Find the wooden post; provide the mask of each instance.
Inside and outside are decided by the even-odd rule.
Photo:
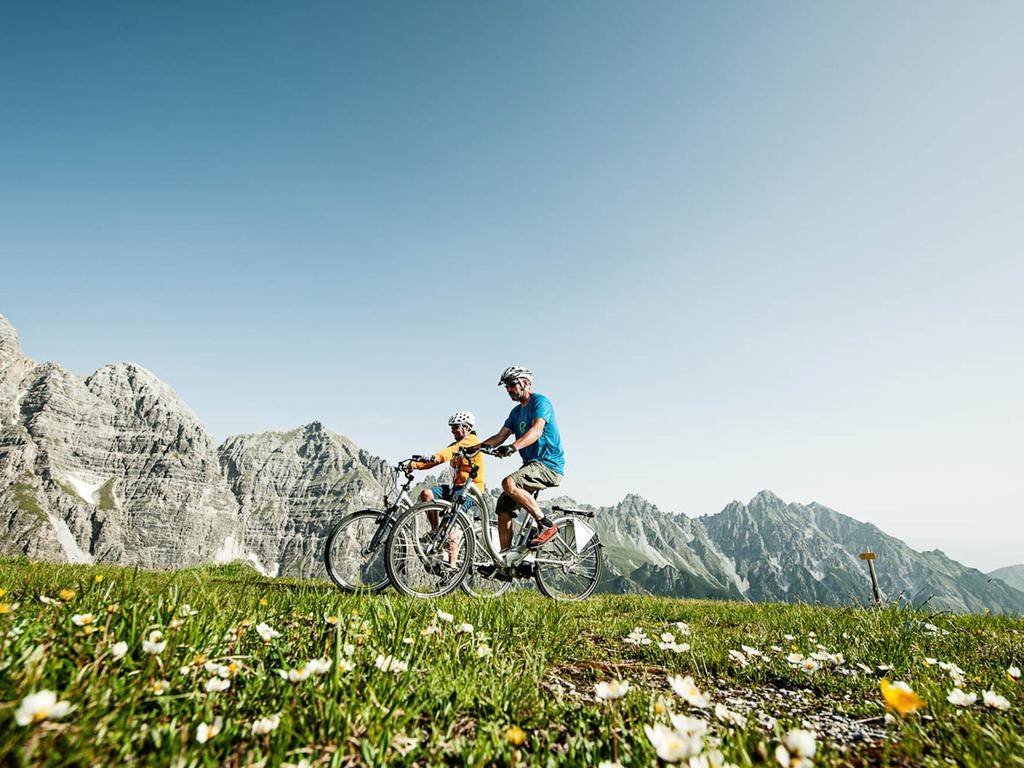
[[[874,599],[876,606],[880,605],[881,601],[881,598],[876,576],[875,570],[873,566],[873,562],[876,556],[873,552],[867,552],[859,554],[859,559],[867,561],[871,580]]]

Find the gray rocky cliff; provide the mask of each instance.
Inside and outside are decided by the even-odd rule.
[[[76,562],[113,562],[155,568],[170,568],[216,560],[217,547],[239,529],[238,505],[219,470],[214,444],[195,415],[166,384],[140,366],[129,364],[108,365],[84,380],[54,363],[20,365],[21,375],[10,397],[9,377],[4,401],[10,421],[0,432],[0,510],[7,525],[0,552]],[[5,362],[12,359],[9,333],[2,349]]]
[[[241,530],[237,543],[264,572],[282,575],[326,577],[322,562],[323,544],[331,524],[347,512],[366,507],[379,506],[389,473],[385,462],[361,450],[345,436],[329,431],[319,421],[291,431],[241,435],[229,438],[219,447],[219,460],[224,475],[241,508]]]

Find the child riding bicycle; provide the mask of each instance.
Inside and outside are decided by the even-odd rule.
[[[420,495],[420,501],[428,502],[438,499],[452,501],[455,489],[463,487],[469,481],[472,466],[476,465],[477,471],[473,482],[483,494],[484,488],[483,453],[476,453],[470,460],[458,453],[464,448],[478,445],[480,441],[474,429],[475,423],[474,415],[468,411],[458,411],[450,416],[448,423],[455,441],[431,456],[429,461],[412,461],[409,465],[412,470],[423,470],[432,468],[447,462],[452,466],[452,484],[441,484],[423,490]],[[453,533],[449,536],[448,565],[454,569],[457,562],[457,544]],[[436,511],[429,511],[428,516],[432,528],[436,529],[438,525],[438,517]],[[476,506],[474,502],[466,496],[464,504]]]

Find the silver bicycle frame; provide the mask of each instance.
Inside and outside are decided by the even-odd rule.
[[[503,552],[498,548],[500,544],[492,540],[490,534],[492,519],[491,505],[475,485],[471,484],[466,493],[477,505],[480,510],[481,520],[481,539],[485,550],[495,564],[510,567],[523,563],[539,563],[569,566],[575,565],[585,546],[598,534],[593,528],[574,514],[570,516],[571,526],[565,532],[565,539],[571,548],[565,553],[574,557],[570,560],[539,557],[539,552],[523,544]]]

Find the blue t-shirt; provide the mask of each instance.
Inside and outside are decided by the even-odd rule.
[[[542,395],[533,393],[525,405],[518,405],[513,408],[504,426],[513,431],[517,439],[527,433],[537,418],[544,419],[545,425],[541,436],[536,442],[520,450],[524,464],[536,461],[548,467],[560,475],[564,475],[564,453],[553,407],[549,399]]]

